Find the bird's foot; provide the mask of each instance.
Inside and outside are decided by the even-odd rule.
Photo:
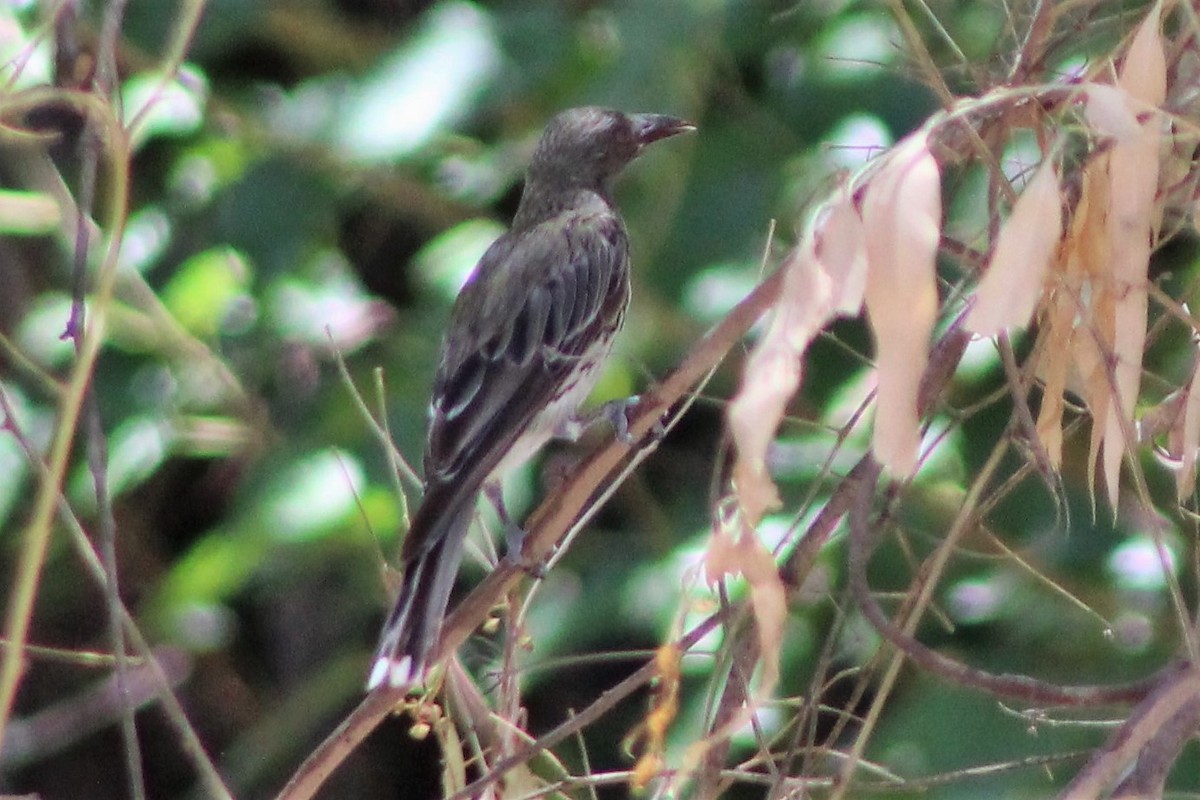
[[[629,397],[607,401],[598,408],[588,414],[573,417],[562,423],[555,432],[555,437],[573,442],[578,440],[585,430],[601,422],[607,423],[613,430],[617,439],[628,446],[637,442],[630,429],[631,419],[642,400],[637,394]],[[665,427],[660,419],[651,431],[653,437],[660,440],[665,434]]]
[[[540,580],[546,577],[547,571],[546,565],[544,562],[526,558],[519,548],[510,548],[506,553],[505,558],[505,562],[515,568],[520,570],[534,580]]]
[[[630,425],[643,399],[637,394],[626,398],[606,402],[597,412],[597,416],[607,420],[613,428],[618,439],[626,444],[634,444],[638,439],[631,434]],[[654,423],[648,434],[654,441],[660,441],[665,437],[667,432],[665,424],[666,411]]]
[[[597,414],[599,418],[606,419],[613,428],[616,438],[624,444],[631,445],[635,443],[635,439],[630,431],[630,421],[631,413],[635,411],[640,401],[639,396],[634,395],[627,398],[612,400],[605,403],[598,409]]]
[[[528,558],[523,553],[524,529],[517,525],[509,523],[506,527],[505,535],[506,551],[504,559],[510,565],[524,572],[530,577],[536,580],[544,578],[547,572],[545,562]]]

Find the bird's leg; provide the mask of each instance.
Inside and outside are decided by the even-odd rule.
[[[506,551],[506,558],[515,563],[519,562],[524,536],[524,529],[512,519],[508,512],[503,496],[502,484],[498,481],[487,481],[483,487],[483,493],[494,509],[504,528]]]
[[[495,510],[505,530],[505,561],[527,572],[531,577],[538,578],[544,577],[544,566],[539,564],[531,565],[525,562],[522,552],[525,529],[510,516],[503,498],[502,484],[498,481],[487,481],[483,487],[483,493]]]

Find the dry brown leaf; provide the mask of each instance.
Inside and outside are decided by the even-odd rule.
[[[918,385],[928,359],[929,343],[938,307],[935,271],[941,216],[940,172],[923,132],[898,142],[868,185],[862,205],[868,264],[866,303],[875,345],[878,380],[873,444],[876,458],[895,476],[908,476],[915,470],[920,442],[920,422],[917,410]]]
[[[1098,132],[1115,137],[1114,147],[1091,160],[1084,171],[1079,202],[1063,245],[1039,347],[1039,374],[1045,382],[1045,396],[1036,428],[1053,464],[1061,463],[1063,391],[1079,393],[1093,418],[1087,469],[1095,507],[1096,468],[1100,468],[1111,507],[1118,508],[1120,469],[1124,455],[1134,443],[1127,441],[1140,388],[1141,364],[1146,335],[1149,256],[1161,213],[1155,202],[1159,171],[1160,115],[1155,112],[1165,93],[1165,61],[1159,29],[1161,5],[1156,3],[1136,33],[1121,68],[1116,86],[1086,85],[1088,119]]]
[[[675,644],[665,644],[658,649],[655,660],[657,671],[650,711],[637,728],[626,737],[626,748],[632,752],[636,748],[642,751],[631,773],[629,782],[632,789],[641,790],[661,774],[665,766],[666,737],[678,713],[681,681],[680,661],[682,653]]]
[[[825,324],[838,313],[857,313],[863,304],[866,264],[861,222],[849,191],[842,189],[814,218],[813,224],[784,264],[784,283],[768,329],[745,364],[742,386],[728,408],[729,429],[738,449],[732,481],[739,508],[716,525],[703,564],[710,584],[728,575],[743,574],[749,586],[751,608],[755,618],[762,668],[756,693],[759,698],[769,695],[778,681],[778,663],[786,617],[786,594],[772,555],[754,532],[764,513],[779,504],[778,494],[767,468],[767,452],[788,404],[801,382],[804,351]]]
[[[1090,171],[1084,173],[1079,200],[1052,272],[1052,288],[1039,341],[1038,374],[1044,384],[1043,398],[1037,422],[1038,435],[1053,467],[1062,466],[1062,416],[1065,408],[1064,393],[1071,388],[1086,399],[1086,385],[1076,353],[1079,338],[1089,336],[1088,331],[1080,332],[1076,326],[1086,313],[1083,285],[1090,280],[1087,265],[1103,263],[1107,252],[1103,237],[1103,212],[1107,202],[1107,182]]]
[[[1067,264],[1067,281],[1071,289],[1064,299],[1071,304],[1074,317],[1074,327],[1069,350],[1060,354],[1069,361],[1068,387],[1082,398],[1093,417],[1087,465],[1089,489],[1093,510],[1095,506],[1095,469],[1104,438],[1105,424],[1112,397],[1106,354],[1110,352],[1113,338],[1113,294],[1111,290],[1110,244],[1107,234],[1107,216],[1111,191],[1107,153],[1096,159],[1085,171],[1082,197],[1088,201],[1078,209]]]
[[[1011,327],[1027,325],[1043,293],[1046,272],[1062,235],[1062,208],[1058,182],[1053,163],[1046,158],[1014,205],[1012,213],[999,234],[990,265],[977,290],[975,302],[964,323],[968,329],[982,336],[994,336]]]
[[[756,693],[760,698],[769,696],[778,681],[780,658],[787,612],[786,592],[773,556],[752,530],[746,529],[740,538],[739,547],[739,567],[749,586],[752,609],[758,634],[760,658],[763,665]]]
[[[1070,341],[1073,334],[1073,323],[1074,311],[1069,302],[1065,302],[1059,290],[1048,313],[1040,340],[1039,361],[1039,374],[1043,382],[1043,397],[1036,425],[1037,434],[1052,467],[1056,469],[1061,468],[1063,439],[1062,418],[1065,408],[1064,396],[1069,366]]]
[[[710,585],[728,576],[739,574],[746,578],[750,591],[750,600],[759,640],[760,659],[763,665],[756,694],[759,698],[769,695],[778,680],[778,664],[787,612],[786,591],[778,572],[774,557],[740,515],[733,513],[716,524],[704,560],[704,573]]]

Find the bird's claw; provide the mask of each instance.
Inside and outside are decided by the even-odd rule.
[[[631,419],[641,404],[642,398],[638,395],[633,395],[628,398],[611,401],[605,404],[601,412],[614,428],[617,438],[624,443],[631,445],[638,441],[637,437],[633,436],[630,427]],[[665,410],[654,422],[648,433],[649,437],[657,442],[665,438],[667,432],[665,421],[667,412]]]
[[[600,412],[608,421],[613,428],[617,439],[628,446],[633,444],[637,441],[630,431],[630,416],[632,411],[636,409],[640,401],[639,396],[634,395],[627,398],[606,402],[602,407]]]
[[[640,396],[635,396],[607,401],[598,408],[586,415],[572,417],[560,424],[555,433],[556,438],[573,442],[577,441],[586,430],[600,421],[607,422],[613,430],[617,439],[627,445],[634,445],[637,441],[631,430],[631,416],[640,403]],[[659,439],[666,432],[660,420],[650,433]]]
[[[535,580],[539,580],[545,577],[547,572],[545,563],[532,559],[527,559],[523,553],[524,530],[518,526],[511,525],[507,528],[505,537],[506,545],[505,562],[515,568],[519,569]]]

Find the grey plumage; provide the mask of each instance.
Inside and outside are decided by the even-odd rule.
[[[404,686],[424,678],[462,556],[463,544],[480,490],[534,454],[574,413],[591,390],[623,322],[629,299],[629,250],[626,230],[611,201],[611,184],[616,175],[650,143],[693,128],[681,120],[660,115],[630,115],[591,106],[562,112],[548,124],[531,161],[522,198],[511,229],[488,248],[455,302],[434,384],[425,459],[425,494],[403,544],[401,591],[386,623],[368,685]]]

